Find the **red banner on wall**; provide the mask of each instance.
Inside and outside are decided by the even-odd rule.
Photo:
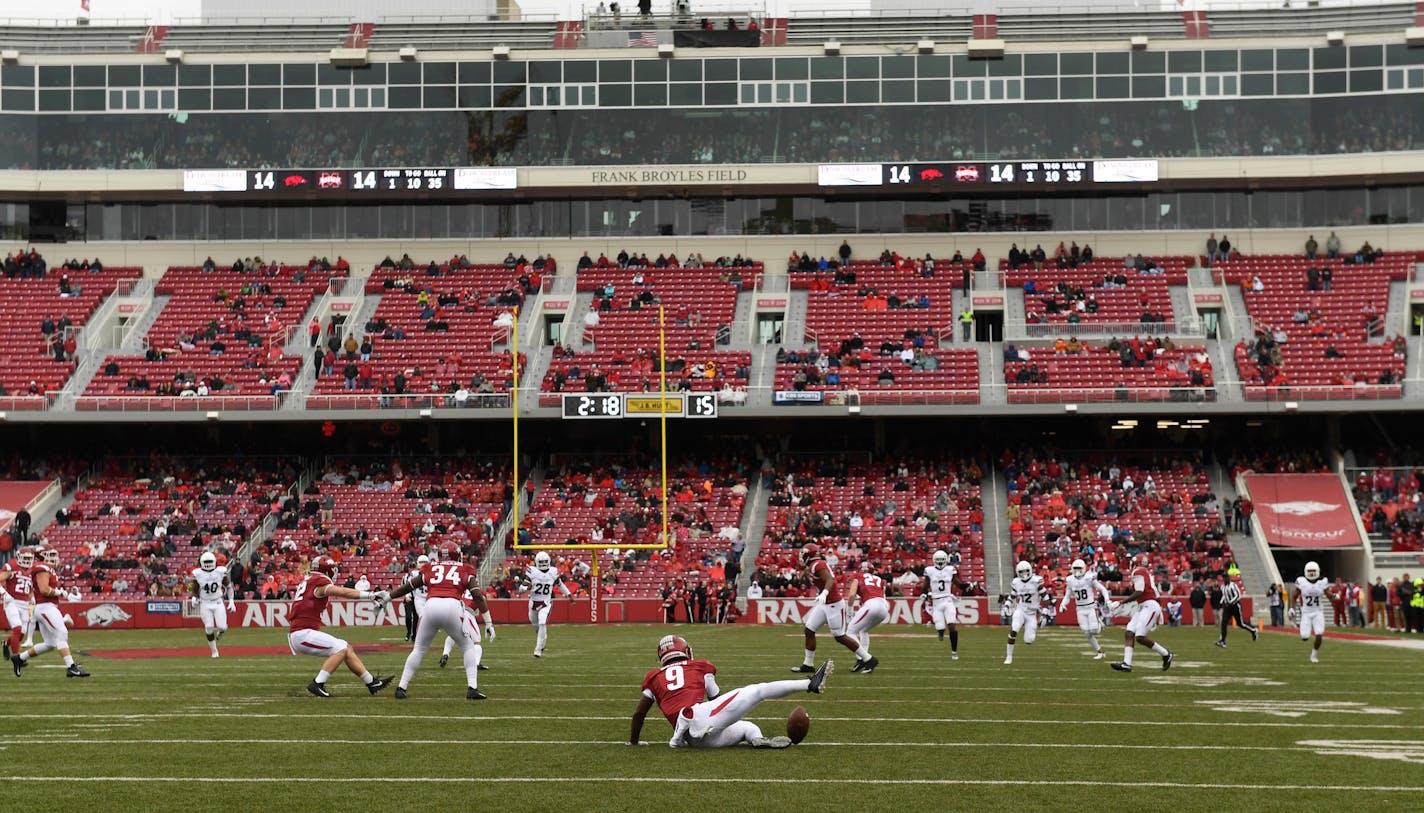
[[[1338,476],[1333,474],[1253,474],[1243,475],[1245,483],[1267,542],[1276,546],[1308,548],[1331,548],[1363,545],[1355,517],[1350,507],[1351,497]]]

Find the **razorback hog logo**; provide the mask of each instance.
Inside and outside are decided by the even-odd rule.
[[[114,623],[130,620],[132,616],[116,604],[106,603],[86,610],[83,614],[89,627],[106,627]]]
[[[944,173],[940,170],[935,168],[927,168],[921,170],[919,174],[920,179],[925,181],[941,179],[944,177]]]
[[[1335,510],[1339,508],[1339,504],[1332,504],[1315,501],[1294,501],[1282,503],[1267,503],[1266,506],[1277,513],[1301,517]]]

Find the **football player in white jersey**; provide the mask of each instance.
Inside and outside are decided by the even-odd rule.
[[[932,565],[925,568],[922,593],[927,599],[927,608],[937,632],[940,641],[944,641],[946,628],[949,632],[952,660],[958,660],[957,647],[958,642],[956,598],[952,591],[958,570],[949,563],[950,557],[946,551],[938,550],[933,555]]]
[[[573,593],[563,582],[557,569],[553,568],[550,555],[544,551],[539,551],[535,556],[533,568],[526,570],[524,580],[530,589],[528,611],[530,624],[536,628],[536,641],[533,653],[533,658],[541,658],[547,641],[547,624],[553,601],[553,594],[555,586],[573,603]]]
[[[1019,561],[1016,566],[1016,577],[1011,581],[1008,601],[1012,602],[1013,610],[1011,625],[1011,631],[1008,636],[1005,665],[1012,664],[1015,645],[1019,631],[1023,630],[1025,644],[1031,645],[1035,639],[1040,617],[1040,606],[1042,600],[1047,594],[1042,577],[1034,573],[1031,563],[1024,561]]]
[[[189,580],[189,588],[193,594],[190,599],[190,604],[199,608],[212,659],[220,657],[217,642],[228,629],[227,612],[234,612],[233,587],[228,578],[226,566],[218,566],[215,553],[207,550],[199,558],[199,567],[192,570]],[[226,597],[226,612],[222,605]]]
[[[1070,567],[1071,572],[1065,581],[1066,591],[1058,607],[1059,612],[1065,610],[1070,600],[1074,603],[1078,624],[1095,651],[1094,660],[1105,659],[1105,654],[1096,637],[1103,631],[1103,618],[1097,599],[1100,594],[1110,611],[1117,606],[1106,587],[1097,581],[1096,571],[1088,571],[1083,560],[1075,558]]]
[[[1309,659],[1313,664],[1319,661],[1318,653],[1322,644],[1325,625],[1324,610],[1328,580],[1322,578],[1319,565],[1311,560],[1304,566],[1304,575],[1298,577],[1291,589],[1291,612],[1299,615],[1299,627],[1302,640],[1308,642],[1313,634],[1314,640]]]

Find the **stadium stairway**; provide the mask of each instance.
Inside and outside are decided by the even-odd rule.
[[[585,317],[593,305],[593,296],[591,292],[578,292],[575,296],[573,306],[569,314],[565,335],[565,343],[577,352],[588,352],[594,350],[594,343],[585,341],[584,336]]]
[[[1270,583],[1280,580],[1280,576],[1264,539],[1257,538],[1254,533],[1243,535],[1230,531],[1228,535],[1233,555],[1242,572],[1242,579],[1245,592],[1260,602],[1264,602]],[[1237,495],[1235,484],[1230,481],[1229,472],[1219,461],[1214,461],[1207,469],[1209,474],[1211,491],[1221,500],[1231,500]]]
[[[755,570],[755,562],[760,553],[768,514],[769,490],[764,487],[763,479],[759,474],[753,478],[744,509],[741,527],[745,544],[741,560],[742,566],[734,589],[744,610],[746,591]]]
[[[980,392],[980,405],[1006,405],[1008,401],[1004,377],[1004,366],[1003,359],[1004,343],[1000,341],[993,341],[976,348],[979,372]]]
[[[788,350],[806,349],[812,347],[815,343],[806,339],[806,326],[809,303],[809,293],[805,290],[791,290],[788,294],[788,300],[787,309],[782,331],[782,345]]]
[[[993,596],[1005,592],[1014,572],[1013,545],[1006,528],[1006,484],[1002,482],[997,462],[991,460],[983,467],[988,480],[980,488],[984,521],[983,548],[986,594]]]
[[[777,345],[762,345],[751,348],[751,373],[748,383],[748,391],[747,406],[760,408],[771,406],[777,367],[776,361]]]

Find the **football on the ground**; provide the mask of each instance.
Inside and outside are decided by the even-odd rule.
[[[787,721],[787,736],[795,743],[803,742],[809,731],[811,722],[808,714],[804,707],[797,706],[789,715]]]

